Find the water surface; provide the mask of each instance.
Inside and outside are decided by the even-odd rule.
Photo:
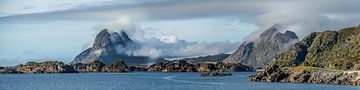
[[[188,90],[217,90],[221,89],[228,90],[289,90],[287,89],[296,90],[360,90],[359,86],[338,85],[320,84],[291,83],[277,83],[255,82],[248,82],[248,76],[254,74],[253,72],[237,72],[232,74],[235,76],[217,77],[199,77],[197,73],[154,73],[143,72],[141,73],[83,73],[61,74],[4,74],[0,75],[0,90],[67,90],[123,90]]]

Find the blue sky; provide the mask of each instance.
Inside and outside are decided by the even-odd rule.
[[[232,53],[232,48],[236,49],[239,43],[250,38],[257,33],[277,23],[283,25],[286,29],[294,31],[301,37],[303,37],[311,32],[329,29],[335,30],[341,27],[345,27],[358,25],[360,21],[359,0],[346,0],[342,1],[332,0],[304,0],[300,1],[290,0],[189,0],[150,0],[133,0],[129,1],[119,0],[18,0],[0,0],[0,66],[14,65],[28,61],[41,61],[55,59],[68,63],[79,53],[90,45],[97,32],[103,28],[108,28],[114,31],[126,29],[134,39],[139,40],[143,38],[154,38],[158,39],[165,38],[169,36],[176,37],[175,40],[183,40],[187,42],[195,42],[213,46],[214,49],[219,49],[225,46],[232,47],[225,50],[218,50],[213,53],[197,53],[196,55],[204,54],[225,53]]]

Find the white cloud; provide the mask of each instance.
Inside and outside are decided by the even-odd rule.
[[[135,50],[131,49],[124,49],[124,47],[120,47],[117,49],[119,53],[124,53],[124,52],[130,55],[130,54],[136,56],[149,56],[154,58],[159,57],[172,58],[193,57],[191,56],[213,55],[223,53],[230,53],[234,51],[238,46],[240,42],[220,41],[208,43],[206,42],[190,42],[183,40],[179,40],[176,35],[172,34],[168,35],[157,36],[153,36],[145,37],[145,36],[150,34],[144,31],[146,30],[133,23],[127,24],[129,26],[124,26],[123,22],[121,21],[117,21],[119,22],[114,22],[108,23],[104,25],[101,25],[97,28],[107,28],[108,30],[115,31],[124,31],[129,34],[130,38],[134,40],[137,48]]]
[[[164,36],[161,36],[159,39],[160,41],[168,44],[175,43],[179,42],[178,41],[177,36],[175,35],[168,35]]]
[[[347,0],[343,1],[333,0],[303,0],[299,1],[295,0],[259,0],[261,1],[253,0],[224,0],[220,1],[216,0],[202,0],[198,1],[186,0],[179,1],[165,0],[159,0],[154,2],[143,1],[139,1],[136,3],[123,3],[117,1],[113,1],[110,3],[104,3],[96,6],[96,5],[83,6],[80,8],[58,11],[42,13],[38,13],[19,15],[4,17],[0,17],[0,20],[7,23],[15,21],[21,21],[19,22],[30,21],[76,20],[115,20],[119,18],[126,18],[131,17],[131,20],[137,21],[171,20],[200,18],[209,17],[239,17],[242,19],[242,23],[254,23],[262,30],[276,23],[282,24],[285,27],[294,31],[303,37],[311,32],[320,31],[327,29],[337,29],[340,27],[352,26],[360,23],[360,11],[358,10],[360,1],[356,0]]]

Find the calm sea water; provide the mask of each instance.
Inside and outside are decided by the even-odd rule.
[[[198,74],[200,73],[149,73],[143,72],[145,73],[92,73],[70,74],[4,74],[0,75],[0,90],[217,90],[221,89],[228,90],[290,90],[288,89],[295,90],[360,90],[359,86],[334,85],[322,84],[315,84],[293,83],[276,83],[254,82],[248,82],[248,76],[255,73],[251,72],[241,72],[233,73],[234,76],[220,77],[199,77]]]

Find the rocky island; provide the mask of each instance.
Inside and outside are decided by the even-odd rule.
[[[29,62],[15,66],[11,67],[0,67],[0,73],[5,74],[10,74],[21,73],[25,74],[30,73],[79,73],[98,72],[125,72],[142,71],[146,71],[146,68],[136,67],[133,66],[129,67],[122,61],[120,60],[116,61],[114,61],[114,62],[108,65],[105,65],[104,63],[97,61],[87,64],[77,64],[67,65],[62,62],[56,61],[35,62]]]

